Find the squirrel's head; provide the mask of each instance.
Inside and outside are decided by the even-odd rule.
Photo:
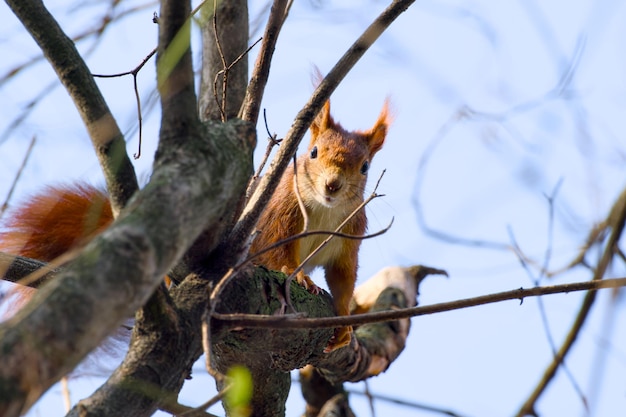
[[[363,192],[372,158],[382,148],[392,118],[389,109],[389,100],[387,100],[374,125],[371,129],[364,131],[347,131],[333,119],[330,113],[330,101],[326,102],[324,106],[311,125],[311,139],[308,149],[308,153],[302,157],[305,161],[302,175],[305,181],[299,180],[299,184],[304,184],[300,191],[305,197],[313,198],[319,203],[327,207],[335,207],[348,202],[359,203],[363,200]]]

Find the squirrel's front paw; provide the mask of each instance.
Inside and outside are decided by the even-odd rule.
[[[351,336],[353,332],[352,326],[348,326],[335,329],[334,335],[330,339],[328,344],[325,348],[323,352],[325,353],[329,353],[335,350],[343,347],[349,345],[351,340]]]
[[[303,271],[300,271],[296,276],[296,281],[302,286],[309,292],[312,294],[317,295],[321,292],[321,288],[316,285],[310,278],[309,276],[305,275]]]

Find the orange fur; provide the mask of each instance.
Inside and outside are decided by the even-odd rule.
[[[46,262],[51,261],[64,253],[85,243],[106,228],[113,220],[110,204],[105,192],[95,187],[84,184],[76,184],[69,186],[49,186],[14,210],[3,224],[4,231],[0,233],[0,250]]]
[[[72,249],[82,246],[107,227],[113,220],[110,204],[105,192],[98,188],[83,183],[67,186],[49,186],[11,211],[8,217],[2,221],[0,232],[0,251],[45,262],[50,262]],[[22,286],[15,286],[12,292],[13,300],[10,310],[19,309],[32,295],[33,289]]]
[[[367,169],[363,172],[364,164],[370,165],[373,156],[382,148],[391,119],[387,101],[374,125],[369,131],[347,131],[331,117],[328,101],[311,126],[311,140],[308,147],[308,152],[297,159],[298,190],[307,212],[308,222],[308,231],[318,230],[333,231],[364,201],[363,197],[367,176]],[[338,315],[348,315],[350,302],[357,277],[359,240],[334,237],[324,249],[312,258],[296,276],[296,281],[315,294],[320,290],[307,276],[317,265],[324,268],[326,281],[333,297],[334,307]],[[294,169],[290,166],[286,171],[258,223],[260,231],[251,248],[253,254],[277,242],[303,231],[304,218],[299,207],[294,187]],[[285,244],[258,257],[255,261],[271,269],[292,273],[298,266],[327,236],[315,235]],[[365,233],[367,224],[365,210],[361,210],[344,227],[341,232],[359,237]],[[352,327],[338,328],[325,351],[330,351],[349,344]]]

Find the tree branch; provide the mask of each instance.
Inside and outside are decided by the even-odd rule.
[[[263,37],[263,42],[253,70],[253,72],[242,102],[243,103],[239,114],[242,119],[250,122],[256,124],[258,120],[259,112],[266,84],[269,77],[270,67],[276,43],[284,22],[287,16],[289,0],[274,0],[271,8],[269,17]]]
[[[32,259],[0,252],[0,267],[1,279],[33,288],[38,288],[45,283],[54,278],[60,273],[60,270],[49,264]]]
[[[375,313],[368,313],[349,316],[314,318],[294,318],[287,315],[279,316],[240,314],[215,314],[213,319],[227,322],[229,326],[236,327],[301,329],[312,328],[331,328],[350,325],[358,325],[388,321],[450,311],[510,300],[519,300],[523,302],[524,298],[541,296],[553,294],[583,291],[590,291],[594,292],[601,289],[626,287],[626,278],[616,278],[599,281],[590,281],[530,288],[526,289],[522,288],[514,290],[454,301],[398,310]]]

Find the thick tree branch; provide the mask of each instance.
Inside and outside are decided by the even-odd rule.
[[[7,0],[7,3],[35,40],[52,66],[74,102],[87,129],[104,173],[114,213],[118,214],[138,188],[135,172],[126,152],[124,138],[89,70],[72,41],[63,31],[41,1],[37,0]]]

